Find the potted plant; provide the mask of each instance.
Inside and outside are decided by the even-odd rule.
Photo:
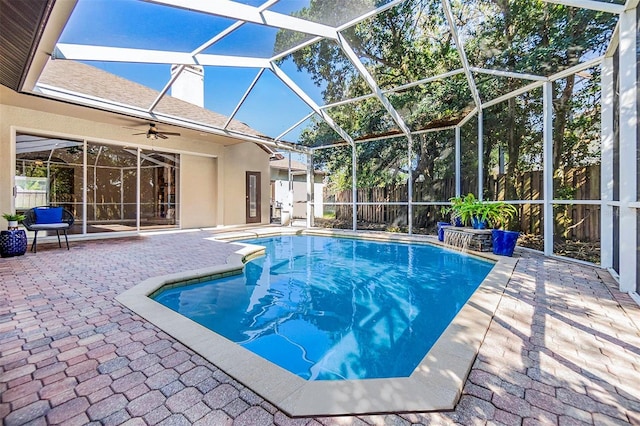
[[[19,222],[25,219],[25,215],[21,214],[4,213],[2,216],[4,219],[8,221],[8,228],[9,230],[18,228],[18,222]]]
[[[504,229],[508,224],[517,214],[517,209],[512,205],[501,202],[487,203],[484,212],[487,220],[489,221],[494,229],[492,231],[492,237],[493,253],[499,255],[512,256],[514,250],[520,233],[517,231],[510,231]]]
[[[27,246],[27,241],[26,232],[23,230],[18,230],[18,222],[23,221],[26,217],[21,214],[5,213],[1,216],[8,221],[8,230],[0,231],[0,257],[4,258],[7,257],[20,256],[25,254]]]
[[[455,219],[456,226],[462,226],[470,224],[476,229],[481,229],[485,228],[487,216],[484,213],[484,203],[476,199],[472,192],[463,197],[454,197],[450,199],[451,203],[452,203],[450,207],[444,209],[452,215],[452,223]]]

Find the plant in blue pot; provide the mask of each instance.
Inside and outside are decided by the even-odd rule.
[[[516,217],[517,209],[512,205],[501,202],[496,202],[492,203],[486,203],[485,212],[486,219],[491,223],[494,228],[492,231],[492,237],[493,253],[497,255],[512,256],[520,234],[518,231],[510,231],[504,229],[510,221]]]
[[[7,213],[3,213],[2,216],[8,223],[8,228],[9,230],[18,228],[18,223],[21,221],[25,219],[25,215],[21,214]]]
[[[21,229],[18,229],[18,223],[26,218],[24,215],[15,213],[5,213],[1,215],[8,223],[8,229],[0,231],[0,257],[4,258],[7,257],[20,256],[25,254],[27,246],[27,239],[25,231]]]
[[[471,193],[470,193],[463,197],[454,197],[450,199],[452,204],[449,208],[453,217],[461,224],[456,226],[463,226],[469,224],[475,229],[484,229],[486,226],[487,218],[483,211],[485,203],[479,200]]]

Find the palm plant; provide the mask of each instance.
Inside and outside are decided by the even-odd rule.
[[[21,214],[4,213],[2,216],[4,219],[10,222],[16,221],[18,222],[23,220],[27,217],[25,215]]]

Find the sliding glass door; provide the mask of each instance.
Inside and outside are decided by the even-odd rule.
[[[16,139],[16,196],[15,200],[16,210],[21,212],[40,205],[60,205],[71,211],[76,219],[72,233],[96,233],[171,228],[179,227],[179,155],[165,152],[149,151],[127,147],[22,134],[17,134]]]
[[[87,143],[87,233],[123,231],[135,231],[137,227],[137,150],[114,146],[92,143]]]
[[[178,215],[179,211],[178,200],[178,174],[179,155],[154,151],[141,150],[140,157],[140,229],[158,229],[174,227],[178,225]]]
[[[18,134],[16,140],[15,208],[19,212],[23,212],[33,207],[47,205],[62,206],[71,212],[77,221],[68,233],[82,233],[82,222],[77,220],[83,216],[83,142],[79,141]]]

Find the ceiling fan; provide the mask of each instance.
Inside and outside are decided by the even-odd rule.
[[[147,138],[151,138],[156,139],[160,138],[163,139],[168,139],[168,136],[180,136],[180,133],[175,132],[171,132],[159,131],[155,123],[151,122],[149,125],[149,129],[145,132],[138,133],[134,133],[134,135],[139,135],[146,134]]]

